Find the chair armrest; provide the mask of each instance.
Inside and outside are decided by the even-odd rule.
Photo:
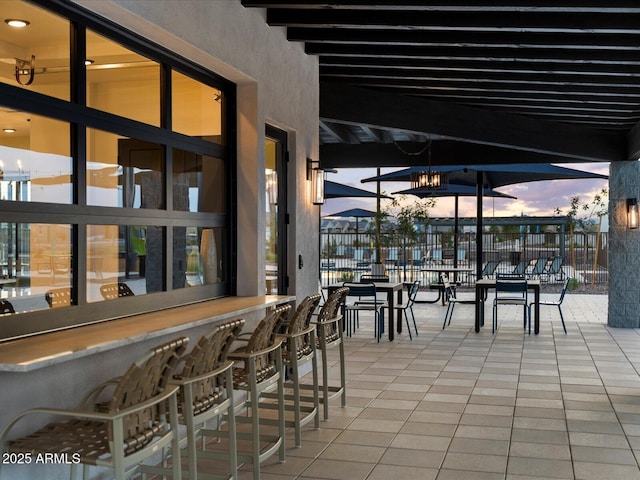
[[[0,448],[4,448],[8,434],[13,426],[23,418],[36,414],[42,414],[59,416],[71,418],[109,422],[118,420],[126,416],[146,409],[157,404],[164,402],[172,396],[177,396],[178,386],[168,386],[164,391],[146,401],[125,409],[114,412],[96,412],[79,409],[71,410],[41,407],[27,410],[14,417],[0,433]]]
[[[290,339],[294,339],[311,333],[315,331],[316,328],[315,325],[310,325],[310,326],[303,330],[293,334],[288,333],[278,334],[277,335],[278,338],[289,340]]]
[[[77,409],[86,409],[89,407],[91,407],[97,403],[97,399],[107,388],[116,386],[122,377],[118,376],[108,380],[102,383],[95,386],[84,395],[78,405]]]
[[[261,355],[263,355],[274,351],[281,347],[282,341],[281,339],[277,339],[274,343],[265,349],[259,350],[253,352],[235,351],[228,354],[228,358],[233,359],[240,360],[244,360]]]
[[[228,360],[222,365],[218,368],[211,371],[205,374],[196,377],[184,378],[180,376],[177,376],[169,380],[169,385],[176,385],[180,386],[201,381],[216,376],[220,375],[231,368],[233,366],[233,362]]]

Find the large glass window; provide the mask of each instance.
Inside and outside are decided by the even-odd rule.
[[[220,90],[201,83],[180,73],[172,71],[172,106],[173,118],[172,129],[178,132],[194,137],[198,137],[211,142],[223,144],[224,140],[222,119],[225,94]]]
[[[72,280],[71,256],[72,252],[72,226],[67,224],[19,223],[0,222],[0,297],[9,302],[16,313],[32,311],[70,305]]]
[[[158,63],[150,60],[122,46],[115,42],[93,32],[87,30],[87,44],[86,48],[87,58],[87,105],[94,108],[156,126],[160,126],[160,67]]]
[[[175,149],[173,153],[173,209],[180,211],[222,213],[226,208],[226,196],[224,163],[222,159]]]
[[[70,59],[69,38],[70,26],[67,20],[30,4],[13,0],[0,0],[0,9],[1,14],[0,23],[0,82],[65,100],[70,99]],[[28,24],[21,26],[11,26],[3,19],[17,19],[26,20]],[[3,112],[0,107],[0,117]]]
[[[0,132],[0,199],[27,202],[72,203],[72,160],[69,155],[70,129],[68,123],[24,112],[14,111],[5,115],[6,125],[13,125],[8,130]]]
[[[10,302],[9,314],[0,325],[0,340],[104,320],[232,294],[234,221],[229,196],[235,191],[233,149],[225,148],[226,103],[234,105],[235,89],[231,83],[171,52],[100,20],[71,2],[0,0],[2,15],[25,19],[29,25],[21,30],[12,29],[0,18],[0,298]],[[15,58],[27,60],[35,55],[35,70],[25,64],[15,79]],[[36,5],[56,10],[54,15]],[[100,305],[109,300],[109,309]]]
[[[164,207],[164,146],[153,143],[137,140],[98,130],[89,129],[87,133],[87,203],[90,205],[133,208],[147,208],[160,209]]]
[[[125,296],[132,296],[164,291],[164,263],[163,259],[165,238],[163,227],[140,225],[87,225],[87,301],[91,302],[116,299]]]
[[[223,228],[184,227],[173,227],[173,257],[174,261],[173,270],[174,274],[173,281],[173,289],[215,284],[223,282],[224,278],[223,260],[223,254],[226,250],[223,244],[225,237]]]

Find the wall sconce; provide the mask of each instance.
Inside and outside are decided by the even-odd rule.
[[[311,193],[312,203],[315,205],[321,205],[325,203],[324,189],[325,185],[324,185],[326,173],[325,171],[319,167],[320,162],[307,158],[307,180],[311,180]]]
[[[639,225],[639,215],[638,202],[637,198],[628,198],[626,201],[627,207],[627,211],[628,229],[637,229]]]

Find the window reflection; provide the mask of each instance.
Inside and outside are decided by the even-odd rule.
[[[128,49],[109,39],[87,30],[87,41],[86,50],[87,58],[94,62],[87,66],[87,105],[94,108],[152,125],[160,126],[160,67],[158,63],[150,60]]]
[[[174,289],[219,283],[223,281],[222,259],[224,232],[224,228],[179,227],[175,227],[173,235],[173,269],[174,273],[173,282]]]
[[[28,3],[16,1],[1,1],[0,6],[3,15],[0,21],[0,82],[28,90],[65,100],[70,100],[70,51],[68,47],[70,27],[68,21]],[[29,18],[30,24],[21,30],[10,27],[2,20],[8,18]],[[19,82],[14,74],[16,66],[20,67]],[[33,70],[33,77],[31,77],[31,61],[34,55]]]
[[[87,139],[87,201],[89,205],[114,207],[164,209],[164,146],[124,137],[111,133],[89,128]]]
[[[226,207],[225,200],[224,162],[218,158],[188,152],[174,148],[173,153],[173,209],[180,211],[219,213],[224,212]]]
[[[37,224],[0,222],[0,297],[8,302],[16,313],[31,311],[70,305],[71,299],[72,270],[71,265],[72,239],[72,229],[70,224]]]
[[[177,72],[173,70],[172,75],[172,129],[189,136],[196,137],[215,143],[224,144],[224,138],[222,126],[222,118],[224,103],[224,96],[221,90],[204,84]]]
[[[164,227],[136,225],[88,225],[87,233],[87,302],[109,300],[130,295],[141,295],[164,290],[164,262],[163,257]]]
[[[0,133],[0,199],[25,202],[72,203],[72,160],[69,154],[70,149],[69,124],[44,117],[16,111],[11,114],[11,123],[15,125],[15,133]]]

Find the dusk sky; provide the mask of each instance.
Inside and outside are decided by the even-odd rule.
[[[485,217],[496,216],[518,216],[522,214],[530,216],[552,216],[556,208],[560,208],[564,214],[569,210],[571,197],[578,195],[582,203],[588,203],[609,184],[606,180],[587,179],[585,180],[560,180],[524,183],[497,188],[496,190],[517,197],[517,199],[485,198],[483,206]],[[336,174],[327,174],[327,179],[366,190],[375,191],[376,183],[361,183],[361,179],[376,176],[376,168],[366,169],[340,169]],[[322,208],[322,216],[352,208],[362,208],[375,210],[376,204],[375,199],[347,198],[328,199]],[[447,197],[437,199],[436,207],[430,212],[432,217],[452,217],[454,213],[454,199]],[[609,163],[577,163],[573,164],[557,164],[565,167],[608,175],[609,171]],[[459,197],[459,216],[474,217],[476,210],[476,197]],[[383,182],[380,189],[387,194],[409,188],[408,182]],[[382,168],[382,174],[398,170],[400,168]],[[407,196],[405,202],[416,202],[417,197]],[[390,200],[382,200],[382,208],[389,204]]]

